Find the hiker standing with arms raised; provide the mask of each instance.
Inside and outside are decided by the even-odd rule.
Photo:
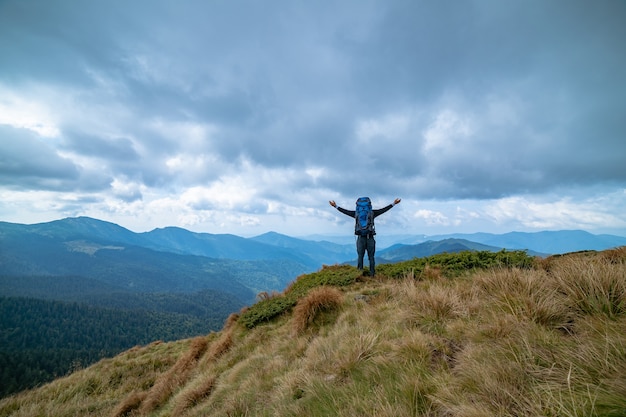
[[[357,240],[356,245],[358,257],[357,269],[363,269],[363,263],[365,251],[367,251],[369,260],[369,266],[370,276],[375,276],[375,235],[374,218],[386,212],[396,205],[400,203],[402,199],[396,198],[392,204],[380,209],[372,209],[371,200],[367,197],[362,197],[357,200],[355,210],[348,210],[336,205],[335,201],[331,200],[329,204],[345,215],[355,218],[355,235],[357,235]]]

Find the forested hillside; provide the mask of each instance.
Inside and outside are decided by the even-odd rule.
[[[180,294],[148,294],[131,297],[121,294],[97,301],[110,308],[96,307],[82,304],[24,298],[0,297],[0,392],[2,396],[44,383],[82,367],[88,366],[105,357],[110,357],[136,345],[146,344],[157,340],[170,341],[208,333],[219,329],[228,315],[243,305],[234,299],[224,299],[208,292],[203,294],[190,295]]]

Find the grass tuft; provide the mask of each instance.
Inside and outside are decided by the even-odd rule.
[[[134,391],[115,408],[112,414],[112,417],[124,417],[128,416],[140,407],[142,403],[145,399],[147,395],[147,392],[138,391]]]
[[[299,334],[305,331],[319,313],[323,311],[337,308],[342,303],[343,295],[337,288],[323,286],[312,290],[304,297],[299,300],[294,309],[293,314],[293,329],[294,333]]]
[[[214,389],[216,384],[216,378],[210,375],[208,378],[204,378],[198,385],[184,391],[177,399],[172,415],[175,416],[180,416],[188,409],[193,407],[210,396]]]
[[[213,360],[217,359],[230,349],[233,343],[233,328],[231,327],[221,333],[220,337],[216,341],[212,343],[208,351],[207,356],[208,360]]]
[[[167,398],[177,389],[185,383],[187,378],[197,362],[207,349],[208,345],[208,341],[206,337],[201,336],[193,339],[187,352],[175,363],[173,367],[160,378],[149,391],[146,396],[140,407],[140,414],[146,414],[156,409],[164,403]]]

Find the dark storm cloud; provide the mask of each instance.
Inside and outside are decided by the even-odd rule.
[[[44,142],[34,133],[25,129],[16,129],[6,126],[0,125],[0,175],[3,184],[18,187],[31,187],[47,189],[61,189],[67,186],[75,186],[80,176],[79,169],[69,160],[58,155],[53,146]]]
[[[31,133],[17,145],[13,138],[21,124],[0,115],[1,169],[9,184],[27,189],[105,189],[124,202],[141,201],[144,187],[169,195],[194,187],[207,187],[211,192],[191,200],[190,207],[211,211],[227,200],[213,198],[211,191],[236,192],[242,186],[249,187],[262,202],[242,204],[244,213],[278,210],[268,202],[302,194],[302,190],[341,194],[351,201],[358,194],[425,199],[489,199],[554,192],[568,187],[623,186],[626,180],[622,159],[626,152],[626,87],[622,73],[626,63],[626,3],[618,1],[419,1],[273,2],[135,1],[85,2],[8,1],[0,2],[0,90],[51,107],[59,137],[45,143]],[[10,99],[0,99],[0,109],[17,107]]]
[[[3,185],[19,189],[36,189],[62,191],[98,191],[108,188],[110,178],[94,171],[86,171],[71,160],[60,155],[53,146],[54,139],[49,139],[47,143],[31,131],[24,129],[15,129],[0,124],[0,175]]]
[[[531,188],[571,181],[571,172],[562,169],[569,164],[576,168],[582,177],[597,177],[599,172],[605,171],[607,180],[616,173],[616,161],[610,154],[626,152],[626,141],[616,142],[615,138],[624,134],[624,121],[617,116],[619,108],[626,108],[626,91],[615,70],[626,62],[624,49],[618,45],[626,35],[623,23],[624,7],[618,2],[602,2],[594,6],[578,2],[551,2],[540,11],[530,3],[496,3],[482,8],[439,16],[436,10],[427,16],[416,8],[389,19],[398,30],[382,30],[385,37],[379,43],[389,45],[393,58],[378,61],[395,65],[370,66],[374,73],[370,78],[391,80],[387,86],[381,82],[382,87],[397,92],[408,86],[415,86],[415,91],[435,89],[437,94],[444,92],[463,97],[464,103],[456,110],[470,115],[473,120],[484,120],[489,97],[515,97],[514,115],[519,120],[501,124],[499,120],[491,120],[471,135],[472,141],[456,145],[457,152],[449,151],[441,162],[434,156],[428,160],[436,169],[437,176],[458,173],[458,192],[463,193],[464,182],[481,184],[490,170],[492,179],[487,184],[516,192],[523,191],[514,181],[509,183],[497,161],[509,159],[511,170],[531,173],[539,171],[542,177],[536,184],[526,183]],[[599,154],[608,157],[603,167],[587,159]],[[423,33],[420,28],[424,20],[426,25],[436,25],[440,28]],[[445,24],[459,15],[465,15],[465,21]],[[402,91],[410,101],[411,87]],[[395,33],[402,34],[402,40],[390,39]],[[623,182],[625,173],[612,179]],[[416,92],[415,97],[430,97]],[[417,44],[411,49],[411,41]]]
[[[120,38],[128,35],[133,31],[133,26],[123,24],[128,22],[121,19],[123,13],[116,11],[114,3],[79,3],[63,0],[56,2],[22,1],[5,1],[0,6],[1,11],[0,20],[3,26],[0,47],[4,55],[12,64],[2,69],[2,78],[18,83],[27,82],[34,79],[72,86],[89,87],[91,79],[85,69],[89,67],[113,67],[120,56]]]
[[[100,158],[113,161],[136,161],[140,158],[133,146],[132,141],[126,138],[103,138],[92,135],[94,134],[74,133],[70,132],[63,146],[66,149],[74,151],[82,155]]]

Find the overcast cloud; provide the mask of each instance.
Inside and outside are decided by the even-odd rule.
[[[94,1],[0,0],[0,221],[32,223],[83,215],[115,222],[136,232],[172,225],[198,231],[249,236],[272,230],[295,236],[317,233],[350,234],[352,221],[328,206],[329,198],[350,209],[358,196],[368,195],[379,208],[400,197],[403,203],[377,221],[379,233],[432,234],[462,232],[495,232],[576,229],[626,235],[626,47],[626,2],[615,0],[491,0],[206,1],[124,0]]]

